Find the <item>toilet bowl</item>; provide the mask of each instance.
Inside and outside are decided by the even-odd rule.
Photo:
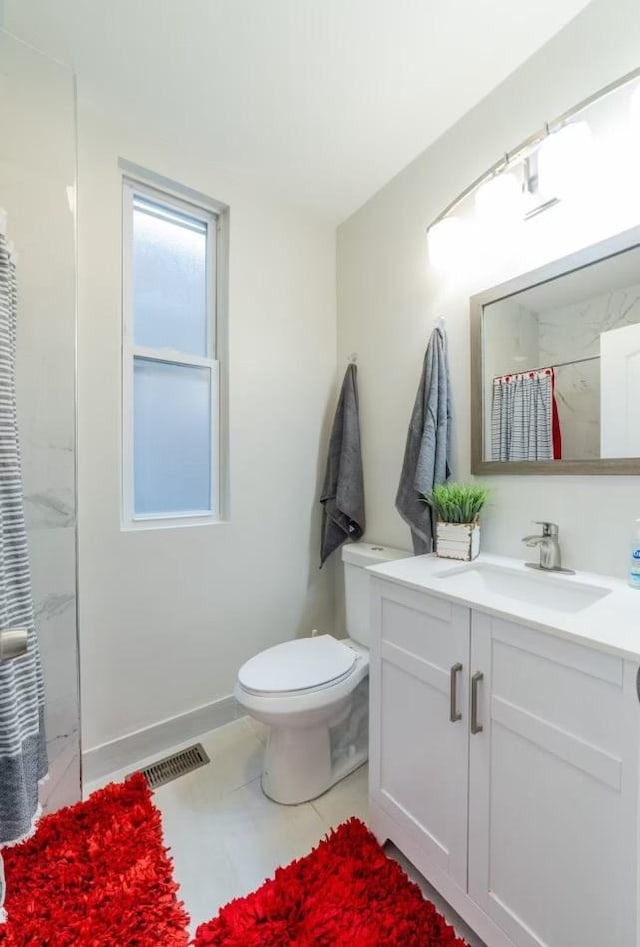
[[[342,639],[326,634],[285,642],[263,651],[245,663],[240,670],[234,693],[238,703],[248,714],[269,727],[262,776],[262,790],[274,801],[285,804],[298,804],[317,797],[365,762],[368,756],[369,586],[368,566],[409,555],[403,551],[359,543],[343,547],[347,628],[352,637]]]
[[[262,788],[266,795],[279,803],[294,804],[315,798],[367,759],[366,727],[343,761],[338,774],[331,752],[330,732],[345,716],[350,709],[354,692],[368,675],[369,658],[366,649],[359,649],[354,642],[340,641],[329,634],[287,642],[266,650],[245,664],[239,674],[235,692],[236,701],[252,716],[270,728],[266,749],[262,777]]]

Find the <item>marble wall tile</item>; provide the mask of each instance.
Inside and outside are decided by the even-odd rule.
[[[81,759],[79,747],[79,730],[72,730],[64,739],[59,737],[49,742],[48,748],[50,761],[48,778],[41,789],[40,796],[42,807],[44,813],[51,812],[78,801],[81,778]]]
[[[41,801],[46,812],[78,800],[81,794],[80,775],[80,738],[76,588],[75,409],[75,320],[73,308],[59,306],[44,308],[35,305],[29,285],[23,294],[25,301],[19,312],[16,374],[18,414],[21,448],[25,517],[32,578],[34,612],[41,652],[45,685],[47,742],[49,758],[49,779],[41,789]],[[24,283],[29,277],[29,270],[20,275]]]
[[[600,455],[600,377],[598,360],[562,366],[556,369],[556,395],[562,438],[562,455],[564,459],[597,459]]]
[[[50,349],[45,335],[39,344],[24,342],[28,328],[27,320],[37,316],[26,307],[19,327],[17,363],[17,400],[20,431],[26,520],[28,528],[53,528],[74,526],[75,520],[75,378],[73,338],[69,338],[69,327],[64,325],[64,312],[50,319],[58,322],[60,340],[66,339],[66,344],[59,343]]]
[[[51,776],[40,797],[47,808],[55,808],[80,798],[80,764],[78,674],[78,652],[76,636],[75,363],[75,320],[76,268],[73,188],[76,174],[75,84],[71,70],[34,50],[0,28],[0,113],[3,119],[0,137],[0,205],[7,213],[7,231],[17,253],[18,322],[17,329],[16,392],[22,464],[24,502],[36,624],[41,647],[46,693],[46,717]]]
[[[538,313],[540,355],[545,359],[551,359],[551,363],[600,355],[600,333],[640,322],[640,284],[629,288],[617,290],[583,301],[559,308]]]
[[[75,526],[28,528],[28,535],[35,617],[41,651],[45,684],[47,741],[50,764],[49,780],[43,787],[41,798],[46,809],[51,809],[77,801],[80,793],[80,777],[78,657],[76,626],[76,573]]]

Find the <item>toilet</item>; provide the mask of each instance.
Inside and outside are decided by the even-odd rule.
[[[347,638],[338,639],[326,633],[279,644],[256,655],[240,668],[234,694],[237,702],[248,714],[269,727],[262,777],[262,789],[270,799],[283,804],[298,804],[317,797],[366,761],[368,756],[368,688],[370,617],[368,566],[408,556],[409,552],[363,543],[353,543],[342,547],[345,588]]]

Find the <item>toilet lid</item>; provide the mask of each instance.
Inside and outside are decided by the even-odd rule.
[[[239,682],[245,690],[259,694],[271,694],[312,689],[327,685],[347,676],[357,660],[357,655],[353,650],[328,634],[281,643],[260,653],[244,664],[239,673]]]

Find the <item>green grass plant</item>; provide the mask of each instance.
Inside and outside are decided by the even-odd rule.
[[[463,484],[450,482],[445,484],[436,485],[430,493],[423,496],[423,500],[430,505],[441,522],[464,524],[475,524],[489,496],[489,489],[478,484]]]

